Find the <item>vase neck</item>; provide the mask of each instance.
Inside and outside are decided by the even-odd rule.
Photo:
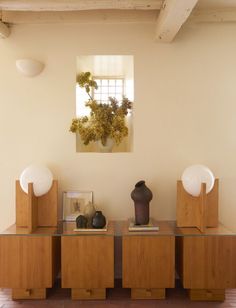
[[[145,181],[143,180],[140,181],[135,184],[136,189],[137,188],[142,187],[145,185]]]

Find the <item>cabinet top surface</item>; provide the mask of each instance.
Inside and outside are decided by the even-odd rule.
[[[106,231],[98,229],[96,230],[88,231],[85,229],[82,231],[73,231],[77,228],[75,222],[59,222],[57,227],[39,227],[31,233],[28,232],[28,228],[24,227],[18,227],[14,224],[2,232],[0,232],[0,236],[10,236],[14,235],[31,236],[115,236],[136,236],[174,236],[178,237],[195,236],[236,236],[236,232],[233,232],[219,222],[218,227],[205,228],[205,232],[201,232],[196,228],[192,227],[180,227],[182,228],[176,226],[176,221],[161,221],[155,220],[155,226],[159,226],[159,230],[155,231],[129,231],[129,221],[125,220],[126,221],[109,221]]]
[[[4,236],[5,235],[11,235],[34,236],[99,236],[114,236],[115,232],[115,223],[114,221],[110,221],[107,226],[106,230],[100,229],[96,229],[88,231],[87,229],[80,229],[80,231],[75,231],[76,229],[76,223],[74,222],[69,222],[61,221],[63,222],[59,222],[57,227],[39,227],[31,233],[29,233],[28,228],[24,227],[17,227],[15,224],[11,226],[2,232],[1,231],[0,235]]]

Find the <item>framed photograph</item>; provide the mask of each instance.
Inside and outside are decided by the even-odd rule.
[[[63,194],[63,220],[66,221],[75,221],[77,216],[83,214],[85,206],[90,202],[93,202],[93,192],[91,191],[64,191]]]

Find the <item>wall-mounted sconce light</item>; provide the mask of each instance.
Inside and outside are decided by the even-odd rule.
[[[41,73],[44,67],[44,64],[36,60],[30,59],[19,59],[17,60],[16,61],[16,67],[19,73],[23,74],[25,76],[29,77],[33,77]]]
[[[0,38],[5,38],[9,36],[10,34],[10,28],[4,23],[0,21]]]

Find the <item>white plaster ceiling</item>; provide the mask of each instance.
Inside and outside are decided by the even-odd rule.
[[[236,0],[199,0],[196,6],[196,8],[203,9],[211,9],[215,8],[219,9],[228,8],[233,7],[231,8],[236,8]]]

